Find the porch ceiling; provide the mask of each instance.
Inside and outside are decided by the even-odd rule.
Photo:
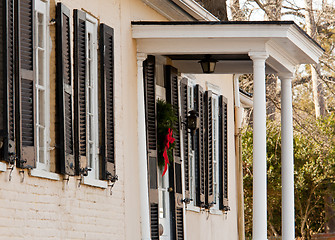
[[[164,55],[170,57],[174,64],[181,72],[188,73],[202,73],[200,65],[198,61],[203,58],[205,54],[210,54],[219,61],[217,65],[215,73],[252,73],[252,62],[247,54],[250,52],[266,52],[270,55],[266,62],[266,73],[273,73],[282,74],[293,72],[296,65],[307,63],[316,63],[323,52],[323,49],[292,21],[277,21],[275,22],[132,22],[132,28],[133,38],[137,40],[137,51],[143,53],[155,55]]]

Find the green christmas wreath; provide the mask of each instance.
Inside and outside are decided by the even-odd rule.
[[[163,153],[165,148],[165,139],[169,129],[171,129],[175,132],[175,127],[174,129],[175,124],[178,119],[176,116],[175,111],[172,105],[163,100],[158,99],[156,104],[157,108],[157,139],[158,161],[158,165],[160,169],[163,169],[165,162],[163,157]],[[173,161],[173,153],[172,149],[174,148],[175,144],[176,143],[172,143],[167,151],[168,159],[169,157],[169,162],[172,163]]]

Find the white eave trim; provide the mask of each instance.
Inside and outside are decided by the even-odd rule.
[[[268,51],[271,58],[267,61],[272,68],[279,72],[293,72],[295,64],[312,64],[318,62],[319,57],[323,54],[323,50],[316,42],[311,39],[291,21],[275,22],[254,22],[228,22],[227,23],[215,22],[133,22],[132,28],[133,38],[137,39],[138,51],[153,54],[165,54],[204,53],[206,52],[212,54],[223,52],[228,53],[246,53],[252,51]],[[284,49],[287,45],[288,49]]]
[[[133,38],[138,39],[144,38],[146,39],[150,38],[173,39],[207,38],[254,38],[259,39],[264,38],[268,39],[273,38],[279,38],[286,37],[289,26],[285,25],[278,25],[274,24],[271,26],[268,24],[248,24],[247,22],[244,24],[213,24],[215,25],[207,24],[196,24],[196,22],[193,24],[176,24],[172,22],[168,24],[164,24],[161,22],[157,22],[157,24],[132,25],[133,33]]]
[[[307,37],[302,38],[301,36],[302,34],[296,26],[291,26],[288,30],[288,38],[294,43],[299,43],[299,48],[310,56],[310,58],[315,62],[313,63],[317,63],[319,58],[321,57],[324,52],[320,47],[315,44],[315,42],[306,36]]]
[[[198,20],[201,21],[205,20],[206,21],[219,21],[219,19],[196,2],[192,0],[171,0],[175,3],[185,11],[193,17]]]
[[[249,96],[241,92],[239,93],[240,99],[240,101],[244,108],[252,108],[253,106],[253,99]]]
[[[168,19],[168,20],[173,21],[194,21],[194,18],[188,14],[178,6],[177,7],[174,3],[168,2],[165,0],[142,0],[143,4],[144,3],[160,14]]]

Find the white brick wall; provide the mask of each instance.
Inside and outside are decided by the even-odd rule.
[[[12,176],[12,181],[8,181],[9,171],[0,173],[0,239],[27,239],[32,240],[39,239],[43,240],[52,239],[125,239],[124,192],[123,182],[121,180],[116,183],[113,189],[113,195],[110,195],[109,189],[104,189],[83,185],[78,188],[78,177],[71,177],[68,183],[65,181],[57,181],[28,176],[28,171],[25,169],[24,181],[21,183],[21,176],[18,169],[14,169]]]

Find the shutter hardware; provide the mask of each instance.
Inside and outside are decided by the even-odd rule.
[[[81,168],[79,171],[79,175],[80,177],[78,178],[79,182],[78,184],[78,188],[80,188],[81,185],[83,180],[83,177],[88,176],[88,171],[90,171],[93,169],[86,167],[85,168]]]
[[[215,203],[214,201],[210,203],[204,205],[206,209],[210,209]]]
[[[112,196],[113,192],[112,194],[112,190],[116,182],[117,180],[118,182],[118,176],[116,175],[110,178],[112,179],[108,181],[108,187],[110,187],[110,196]]]
[[[54,18],[52,18],[49,22],[48,26],[49,25],[50,26],[56,24],[56,19]]]
[[[12,155],[8,158],[10,159],[9,163],[9,167],[6,169],[10,170],[9,175],[9,181],[11,181],[12,177],[12,173],[14,169],[15,165],[16,156],[14,155]]]
[[[183,198],[181,202],[187,204],[189,204],[192,200],[193,202],[193,199],[187,198],[184,199]]]
[[[193,109],[189,111],[186,117],[186,122],[181,120],[181,116],[180,118],[180,121],[183,128],[186,127],[189,131],[187,132],[191,134],[191,147],[193,151],[195,149],[194,142],[195,132],[198,128],[199,129],[200,124],[199,113],[194,109]]]
[[[230,207],[228,206],[223,206],[223,209],[221,210],[226,211],[224,212],[230,211]]]

